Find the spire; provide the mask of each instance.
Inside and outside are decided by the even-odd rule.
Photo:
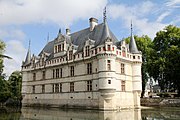
[[[104,9],[103,15],[104,29],[103,35],[104,39],[110,38],[110,31],[107,23],[106,16],[107,18],[106,13],[106,6]]]
[[[108,26],[107,21],[105,21],[104,26],[104,34],[103,34],[105,38],[105,39],[110,38],[110,31]]]
[[[48,31],[47,42],[48,44],[49,41],[49,33]]]
[[[106,20],[106,5],[103,12],[103,21],[105,24]]]
[[[28,51],[26,57],[24,65],[25,63],[25,65],[30,63],[31,59],[30,46],[30,41],[31,43],[30,39],[29,42]]]
[[[138,49],[137,48],[137,47],[133,34],[132,21],[131,19],[131,34],[129,46],[129,49],[131,53],[139,53]]]

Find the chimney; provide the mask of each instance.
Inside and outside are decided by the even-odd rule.
[[[69,35],[70,33],[70,29],[68,27],[66,30],[66,35]]]
[[[91,18],[89,19],[90,27],[90,31],[93,31],[94,27],[98,24],[98,20],[95,18]]]

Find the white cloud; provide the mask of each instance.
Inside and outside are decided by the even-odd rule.
[[[157,18],[157,22],[161,22],[166,16],[170,15],[170,13],[172,12],[168,11],[163,13]]]
[[[19,25],[24,24],[35,22],[45,23],[49,21],[62,25],[64,25],[68,26],[72,24],[72,22],[77,20],[86,18],[90,16],[93,16],[98,17],[102,12],[102,10],[107,3],[107,0],[52,0],[54,1],[48,0],[1,0],[0,3],[0,12],[1,14],[0,25],[10,25],[15,24]]]
[[[14,39],[18,40],[23,41],[26,37],[25,33],[21,30],[19,29],[13,29],[5,28],[3,29],[4,28],[0,29],[0,36],[1,40],[3,37],[4,39],[3,38],[4,41]]]
[[[180,0],[168,0],[168,2],[166,2],[166,6],[171,7],[180,7]]]
[[[148,1],[140,4],[136,4],[136,5],[130,7],[123,4],[115,4],[109,5],[109,13],[112,18],[115,19],[119,18],[123,20],[124,24],[125,27],[130,28],[130,21],[133,20],[133,25],[136,30],[136,34],[141,35],[147,35],[151,37],[152,38],[154,38],[157,31],[162,29],[166,25],[156,21],[150,21],[147,17],[148,13],[152,12],[152,11],[156,10],[155,6],[152,2]],[[145,11],[142,10],[146,9],[145,10]]]
[[[9,76],[12,72],[16,70],[20,70],[21,68],[22,60],[24,59],[26,50],[25,51],[25,47],[23,45],[24,40],[26,37],[25,33],[19,29],[12,28],[14,29],[8,28],[3,28],[1,29],[0,30],[0,39],[4,41],[6,45],[5,52],[4,54],[9,56],[13,58],[14,59],[4,59],[4,73]]]
[[[4,69],[4,73],[9,76],[13,71],[17,70],[21,70],[21,68],[22,60],[24,59],[26,52],[26,50],[23,45],[21,41],[13,40],[6,42],[6,50],[5,54],[13,58],[14,59],[4,59],[4,63],[5,67]]]

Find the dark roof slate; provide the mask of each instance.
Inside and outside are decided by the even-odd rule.
[[[77,52],[81,52],[82,51],[86,41],[90,39],[95,41],[95,47],[99,45],[100,45],[104,44],[107,38],[110,38],[112,40],[113,44],[115,44],[119,41],[118,40],[115,36],[111,31],[108,26],[107,22],[99,24],[96,26],[95,27],[93,31],[90,31],[90,28],[87,28],[71,34],[69,34],[70,38],[71,39],[66,39],[67,41],[67,43],[71,43],[77,46],[78,46]],[[43,51],[47,53],[51,53],[50,57],[53,58],[53,57],[52,53],[53,55],[54,45],[54,40],[50,42],[46,44],[46,45],[40,53],[39,56]]]

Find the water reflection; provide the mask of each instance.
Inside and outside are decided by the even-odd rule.
[[[0,120],[19,120],[21,115],[20,108],[10,108],[2,107],[4,108],[0,107]]]
[[[168,108],[158,108],[154,109],[156,108],[150,109],[145,109],[141,110],[142,118],[142,120],[180,120],[180,108],[170,107]]]
[[[141,120],[141,111],[140,109],[132,110],[123,110],[118,112],[108,111],[96,111],[78,110],[70,110],[66,111],[55,109],[47,110],[49,109],[42,109],[22,108],[21,112],[22,112],[21,118],[22,120],[26,119],[47,120]]]
[[[122,110],[117,112],[109,111],[102,111],[74,110],[68,110],[52,109],[48,109],[28,108],[23,108],[21,109],[17,108],[11,109],[13,108],[0,108],[0,120],[180,120],[180,108],[166,108],[160,109],[161,108],[142,109],[138,109],[132,110],[134,109],[126,110]]]

